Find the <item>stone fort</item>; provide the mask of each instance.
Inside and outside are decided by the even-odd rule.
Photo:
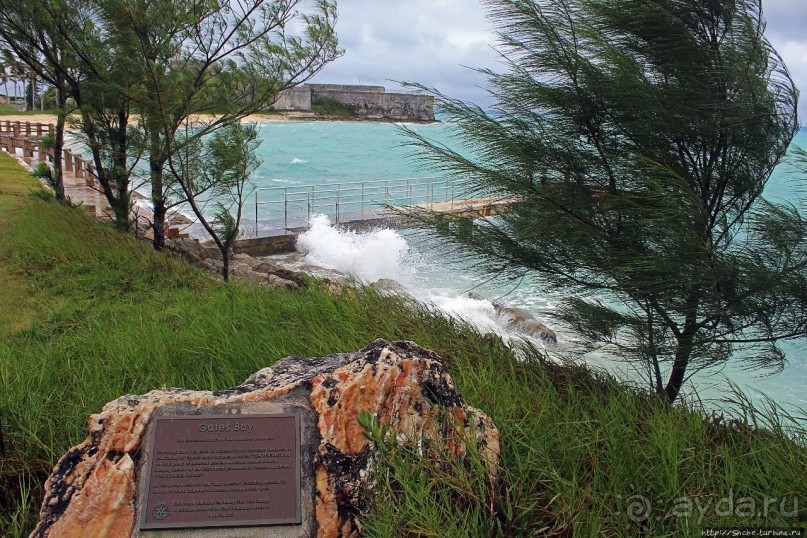
[[[328,99],[336,100],[352,111],[358,118],[403,121],[434,121],[434,97],[414,94],[387,93],[383,86],[344,85],[326,84],[304,84],[281,92],[273,106],[276,111],[287,112],[310,112],[312,105],[317,105]]]

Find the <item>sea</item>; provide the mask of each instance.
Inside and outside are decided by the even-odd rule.
[[[308,230],[300,236],[298,248],[304,251],[309,264],[344,273],[369,283],[384,279],[396,280],[411,294],[450,315],[464,319],[484,331],[496,332],[509,339],[521,336],[509,332],[494,310],[491,300],[497,300],[525,310],[558,332],[558,346],[546,351],[558,357],[567,355],[576,347],[575,335],[563,330],[553,316],[554,307],[566,296],[563,289],[546,289],[531,274],[512,282],[480,270],[473,259],[459,259],[447,249],[415,231],[383,228],[357,233],[333,227],[334,215],[317,214],[316,207],[305,216],[310,218]],[[404,128],[447,146],[456,147],[450,123],[396,125],[388,123],[273,121],[258,123],[262,143],[257,151],[262,163],[253,176],[260,200],[285,192],[303,192],[312,188],[334,191],[336,185],[376,184],[408,178],[422,178],[428,174],[419,165]],[[800,414],[807,404],[807,338],[781,343],[788,359],[784,370],[775,374],[745,369],[741,362],[731,360],[722,367],[701,371],[688,381],[686,395],[709,406],[723,403],[729,383],[735,384],[755,403],[775,402],[786,410]],[[799,171],[788,161],[776,168],[765,192],[766,197],[797,204],[807,185],[807,170]],[[643,375],[608,351],[584,354],[580,359],[594,368],[605,370],[625,381],[643,386]],[[248,203],[244,217],[259,220],[277,220],[279,205]],[[801,129],[791,146],[807,148],[807,130]],[[470,291],[482,298],[469,297]]]

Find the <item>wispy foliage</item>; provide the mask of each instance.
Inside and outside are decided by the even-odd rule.
[[[723,361],[741,350],[757,364],[781,369],[784,358],[776,342],[807,333],[807,252],[800,238],[807,228],[799,214],[760,197],[774,168],[781,161],[797,128],[796,90],[781,59],[766,39],[759,0],[488,0],[488,16],[498,25],[501,57],[507,68],[503,75],[485,70],[496,105],[491,112],[435,92],[442,113],[454,124],[463,155],[409,132],[423,165],[466,182],[469,193],[512,200],[512,211],[495,219],[476,220],[470,234],[437,215],[421,213],[435,234],[451,239],[460,250],[485,257],[487,269],[510,272],[536,271],[548,287],[564,289],[572,296],[558,315],[586,338],[591,346],[609,345],[623,357],[646,364],[650,386],[673,402],[692,371]]]

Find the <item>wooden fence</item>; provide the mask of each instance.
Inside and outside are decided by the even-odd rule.
[[[0,148],[15,156],[17,148],[22,148],[23,159],[30,167],[35,160],[39,162],[54,163],[54,149],[44,147],[41,140],[46,135],[54,136],[55,126],[51,124],[36,123],[16,121],[0,120]],[[64,174],[71,174],[75,177],[83,180],[85,185],[89,187],[96,187],[94,163],[84,159],[81,155],[75,154],[69,149],[64,149],[62,163]]]

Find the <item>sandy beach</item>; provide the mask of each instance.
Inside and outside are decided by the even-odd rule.
[[[318,119],[315,113],[309,112],[300,112],[296,113],[281,114],[279,113],[271,114],[252,114],[245,117],[242,121],[249,122],[282,121],[289,121],[312,120]],[[56,115],[47,113],[37,113],[35,114],[16,114],[0,115],[0,121],[23,122],[53,124],[56,122]],[[210,114],[194,115],[192,121],[208,121],[216,118],[216,115]]]

